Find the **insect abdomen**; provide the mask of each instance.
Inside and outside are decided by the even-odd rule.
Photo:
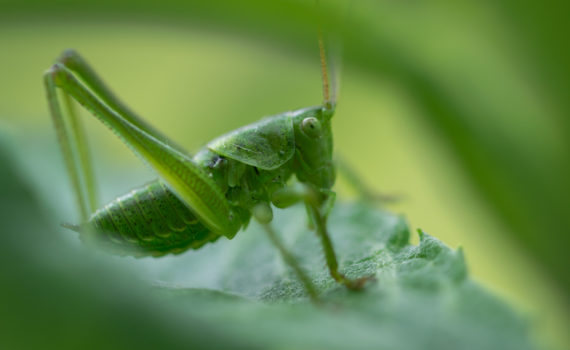
[[[157,256],[171,253],[175,254],[190,249],[196,249],[209,242],[213,242],[221,236],[217,234],[210,232],[182,202],[160,181],[155,181],[114,200],[93,214],[89,220],[89,224],[93,227],[98,237],[101,237],[104,244],[121,254],[140,256],[152,255]]]

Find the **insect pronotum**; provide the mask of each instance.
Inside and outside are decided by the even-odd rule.
[[[271,241],[279,250],[285,261],[295,272],[305,287],[310,298],[316,300],[318,294],[310,279],[283,244],[270,225],[273,216],[271,206],[285,208],[301,201],[305,203],[309,217],[321,241],[330,273],[335,280],[351,289],[360,289],[368,278],[349,279],[339,272],[337,260],[327,230],[326,219],[336,196],[332,189],[336,176],[333,155],[331,120],[335,110],[335,97],[329,97],[329,84],[323,42],[319,34],[319,48],[321,59],[324,101],[322,105],[290,111],[269,117],[231,132],[212,141],[192,156],[133,113],[114,96],[85,61],[74,50],[65,51],[43,76],[51,114],[67,168],[81,213],[82,224],[66,226],[79,232],[83,238],[96,237],[98,242],[120,253],[134,256],[176,254],[191,249],[196,249],[223,236],[230,239],[254,217],[263,226]],[[92,167],[83,129],[71,103],[71,97],[111,130],[140,157],[157,172],[159,179],[119,197],[98,210]],[[289,179],[297,178],[292,186]]]

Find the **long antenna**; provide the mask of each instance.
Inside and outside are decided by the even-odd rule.
[[[323,105],[328,108],[332,108],[332,102],[330,98],[329,86],[329,82],[325,50],[323,38],[322,31],[323,30],[319,29],[318,34],[318,38],[320,57],[321,69],[323,92]]]

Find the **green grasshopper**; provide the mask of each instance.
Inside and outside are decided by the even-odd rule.
[[[115,97],[84,60],[73,50],[65,51],[43,76],[51,114],[67,168],[81,213],[82,224],[66,226],[78,232],[83,239],[92,238],[111,249],[119,247],[119,253],[137,256],[175,254],[191,249],[196,249],[223,236],[230,239],[247,226],[252,216],[263,225],[271,241],[279,250],[287,264],[293,269],[313,300],[317,299],[317,292],[310,279],[283,244],[270,225],[273,216],[270,204],[278,208],[286,208],[300,201],[305,202],[310,222],[321,240],[330,274],[338,282],[351,289],[360,289],[368,278],[349,279],[339,272],[336,256],[327,231],[326,220],[334,202],[335,194],[331,189],[336,177],[333,155],[331,120],[335,110],[336,97],[330,98],[327,66],[322,38],[319,36],[324,100],[323,105],[291,111],[268,117],[222,136],[209,143],[192,157],[180,147],[156,130],[127,108]],[[99,209],[96,201],[94,178],[84,132],[73,106],[71,97],[115,133],[137,155],[158,173],[159,179],[116,199]],[[290,185],[293,175],[297,181]]]

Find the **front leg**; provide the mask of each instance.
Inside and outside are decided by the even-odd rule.
[[[310,218],[315,225],[317,235],[320,239],[325,255],[326,262],[330,273],[334,280],[344,285],[348,288],[354,290],[358,290],[362,288],[367,281],[372,279],[372,276],[356,279],[350,279],[340,272],[338,267],[338,263],[331,239],[328,233],[326,225],[326,217],[321,213],[320,196],[317,191],[306,185],[299,183],[293,186],[277,190],[273,194],[271,199],[273,204],[279,208],[284,208],[292,205],[299,201],[304,201],[309,213]]]

